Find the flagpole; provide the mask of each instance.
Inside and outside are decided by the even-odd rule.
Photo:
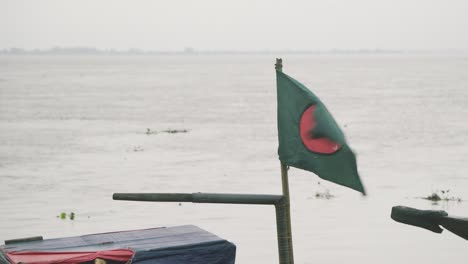
[[[283,197],[280,203],[276,206],[277,214],[277,219],[278,241],[280,264],[286,263],[290,264],[294,264],[293,250],[292,233],[291,223],[290,204],[289,186],[288,179],[288,166],[282,162],[280,162],[281,166],[282,192]],[[282,67],[283,67],[281,57],[276,59],[275,69],[280,72],[282,72]]]

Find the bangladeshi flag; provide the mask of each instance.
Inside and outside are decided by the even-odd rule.
[[[303,85],[280,70],[276,70],[277,79],[278,125],[279,149],[278,148],[279,159],[286,165],[310,171],[314,173],[323,179],[348,187],[365,194],[364,188],[358,175],[356,161],[354,154],[347,144],[344,135],[335,121],[322,102],[308,89]]]

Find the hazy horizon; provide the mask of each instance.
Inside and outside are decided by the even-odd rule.
[[[108,52],[135,52],[150,53],[154,52],[159,53],[211,53],[209,52],[218,53],[232,52],[237,53],[259,53],[280,52],[303,53],[332,53],[336,52],[340,53],[343,52],[370,53],[374,52],[378,53],[381,52],[385,53],[428,52],[468,52],[468,48],[453,49],[395,49],[363,48],[347,49],[343,48],[341,49],[337,48],[319,49],[295,49],[291,48],[285,49],[213,49],[198,49],[191,47],[186,47],[179,49],[173,49],[169,50],[161,49],[144,49],[136,47],[126,48],[121,48],[107,47],[101,48],[90,46],[62,46],[57,45],[46,48],[32,48],[10,47],[0,49],[0,51],[8,52],[17,50],[25,52],[42,52],[65,51],[81,50],[85,51]]]
[[[319,51],[336,49],[341,50],[468,50],[468,17],[464,14],[468,7],[468,2],[455,0],[445,2],[433,0],[424,1],[420,0],[408,1],[399,0],[382,2],[369,0],[316,2],[312,1],[245,1],[225,2],[212,0],[159,2],[160,1],[115,1],[105,0],[99,1],[77,0],[63,1],[48,0],[40,1],[21,1],[0,0],[3,7],[0,11],[0,49],[18,48],[27,49],[48,49],[56,46],[65,47],[95,47],[99,49],[109,49],[122,50],[135,49],[165,51],[180,51],[188,47],[198,50],[206,51],[307,50]]]

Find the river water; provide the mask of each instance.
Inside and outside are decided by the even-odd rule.
[[[111,200],[113,192],[208,192],[281,194],[280,169],[277,157],[276,102],[274,55],[50,56],[2,56],[0,61],[0,240],[39,235],[49,238],[131,229],[195,224],[237,244],[237,263],[278,263],[274,207],[264,206],[124,202]],[[468,217],[468,201],[432,203],[418,198],[442,190],[449,190],[449,196],[468,200],[468,56],[451,54],[331,55],[287,55],[283,56],[284,72],[302,82],[321,98],[341,126],[357,156],[359,171],[368,192],[367,198],[351,190],[320,179],[311,173],[290,168],[290,183],[295,263],[466,263],[468,256],[467,242],[447,231],[439,234],[397,223],[390,219],[391,206],[403,205],[424,209],[444,210],[453,215]],[[63,212],[76,214],[75,220],[57,218]],[[316,193],[330,192],[332,199],[317,199]],[[164,133],[168,129],[187,129],[188,133]],[[146,134],[147,129],[160,133]]]

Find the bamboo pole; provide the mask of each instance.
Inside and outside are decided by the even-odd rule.
[[[211,193],[113,193],[113,200],[141,201],[146,202],[181,202],[204,203],[242,204],[267,205],[274,205],[275,207],[276,220],[278,244],[278,248],[280,264],[289,264],[291,257],[289,244],[290,236],[288,221],[289,210],[288,201],[283,195],[238,194]]]
[[[278,230],[278,241],[280,264],[286,263],[289,264],[294,264],[292,233],[291,221],[290,206],[289,184],[288,181],[288,166],[281,161],[281,168],[282,190],[283,198],[280,206],[282,207],[281,214],[277,213],[277,218],[280,214],[281,219],[277,219],[277,225],[282,225],[281,227],[277,226]],[[282,72],[283,67],[281,57],[276,59],[275,70]]]
[[[276,205],[283,197],[280,195],[271,195],[249,194],[236,194],[214,193],[113,193],[113,200],[141,201],[152,202],[181,202],[204,203],[212,203],[235,204],[245,204],[268,205]]]

